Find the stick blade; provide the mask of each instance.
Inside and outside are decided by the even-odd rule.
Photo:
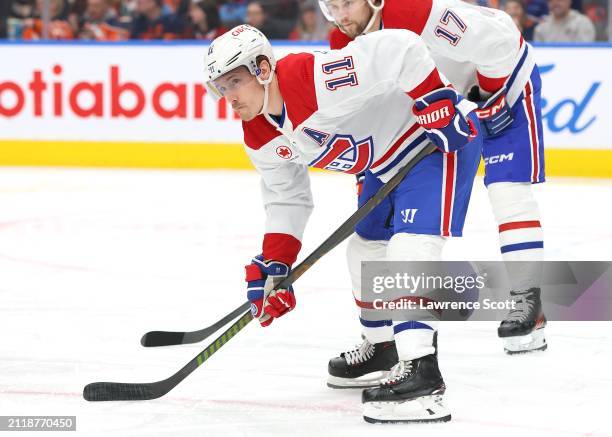
[[[145,333],[141,339],[141,345],[145,347],[155,347],[164,346],[185,344],[185,332],[152,331]]]
[[[124,383],[102,382],[95,382],[89,384],[84,387],[83,394],[84,399],[91,402],[112,401],[121,401],[148,400],[161,397],[164,393],[157,393],[150,384],[136,384]]]

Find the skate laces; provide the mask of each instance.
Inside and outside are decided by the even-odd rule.
[[[367,360],[373,356],[375,347],[366,338],[362,343],[355,346],[355,349],[348,351],[343,354],[346,360],[349,365],[359,364]]]
[[[392,385],[398,382],[403,379],[406,374],[412,372],[413,364],[411,360],[405,361],[400,360],[390,371],[390,373],[386,380],[384,380],[383,385]]]
[[[511,291],[511,296],[516,304],[514,309],[510,310],[506,321],[514,321],[521,322],[525,320],[528,316],[532,309],[534,305],[534,301],[528,297],[532,294],[529,290],[524,291]]]

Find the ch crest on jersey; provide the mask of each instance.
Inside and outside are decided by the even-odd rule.
[[[371,136],[364,139],[357,141],[350,135],[344,135],[338,134],[328,141],[325,151],[308,165],[318,168],[355,174],[360,173],[368,169],[371,164],[373,156],[373,141]]]

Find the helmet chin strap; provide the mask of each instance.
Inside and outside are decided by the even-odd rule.
[[[274,71],[271,71],[270,77],[268,79],[264,80],[262,79],[258,76],[256,77],[259,83],[263,85],[264,87],[264,96],[262,108],[258,114],[259,115],[264,114],[262,115],[267,116],[268,112],[269,90],[269,84],[271,83],[274,76]]]
[[[377,18],[381,12],[384,5],[384,1],[383,3],[382,1],[380,6],[374,6],[369,0],[368,2],[373,11],[372,15],[368,23],[364,29],[362,33],[363,34],[367,34],[371,29],[375,22]]]

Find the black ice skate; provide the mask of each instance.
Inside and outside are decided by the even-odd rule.
[[[544,334],[544,328],[546,325],[546,319],[542,311],[542,306],[539,288],[532,288],[525,291],[511,291],[510,294],[515,304],[515,309],[511,310],[506,319],[502,321],[498,329],[498,336],[503,339],[505,352],[509,354],[514,354],[546,349],[547,345]]]
[[[362,345],[357,345],[355,349],[340,354],[340,356],[333,358],[329,361],[328,370],[329,375],[327,385],[332,388],[356,388],[375,387],[379,385],[389,374],[390,369],[398,362],[397,352],[394,341],[385,342],[373,344],[364,339]]]
[[[362,401],[364,405],[364,420],[370,423],[437,422],[445,422],[451,420],[451,415],[443,403],[443,395],[445,391],[445,385],[438,367],[437,357],[432,354],[421,358],[409,361],[400,361],[392,370],[389,378],[378,387],[364,390],[362,396]]]

